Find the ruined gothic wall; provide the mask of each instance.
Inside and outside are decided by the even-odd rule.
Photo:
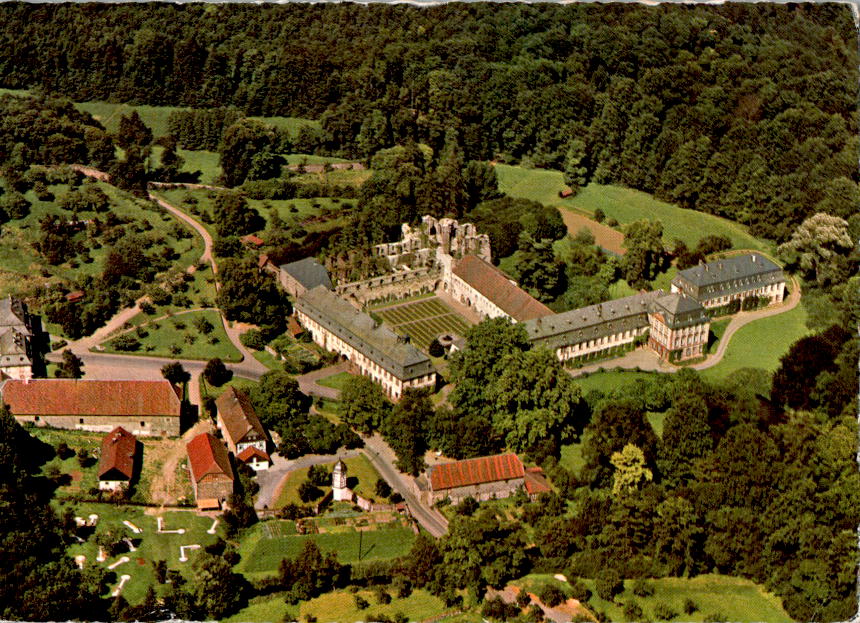
[[[335,290],[337,294],[358,307],[377,301],[388,300],[396,300],[423,293],[435,291],[440,282],[441,276],[437,269],[426,268],[413,271],[405,271],[361,281],[338,285]]]

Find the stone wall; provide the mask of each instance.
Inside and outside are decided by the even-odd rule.
[[[40,426],[46,426],[63,429],[108,433],[116,427],[121,426],[136,436],[178,436],[180,432],[180,416],[139,416],[135,417],[125,416],[79,416],[57,415],[38,416],[30,415],[16,415],[15,418],[19,423],[30,422]]]
[[[359,308],[376,301],[387,300],[395,300],[433,291],[439,286],[440,274],[436,268],[424,268],[415,270],[407,270],[360,281],[337,285],[334,292]]]
[[[430,492],[430,500],[434,503],[445,498],[449,498],[452,504],[457,504],[467,497],[471,497],[478,501],[485,501],[493,499],[498,499],[510,497],[519,489],[524,487],[524,478],[517,478],[508,480],[489,483],[485,483]]]
[[[233,481],[223,475],[207,474],[194,486],[196,499],[216,499],[223,500],[230,496],[233,492]]]

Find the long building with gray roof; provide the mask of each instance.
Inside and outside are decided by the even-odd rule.
[[[735,300],[741,301],[749,297],[768,298],[771,305],[783,301],[786,281],[783,271],[779,266],[759,253],[749,253],[713,261],[680,271],[672,281],[671,292],[681,292],[697,300],[706,308],[720,307],[728,304]]]
[[[668,294],[662,290],[638,294],[545,317],[529,320],[524,323],[529,339],[534,345],[549,348],[563,361],[571,359],[586,359],[616,352],[634,343],[639,337],[649,333],[648,344],[664,358],[682,359],[702,355],[702,343],[706,344],[710,321],[701,305],[689,297],[678,293]]]
[[[360,373],[380,383],[390,397],[398,400],[405,388],[434,387],[436,382],[436,371],[428,356],[424,354],[402,337],[359,310],[323,286],[317,286],[299,297],[295,307],[298,320],[310,333],[316,343],[328,350],[337,352]]]

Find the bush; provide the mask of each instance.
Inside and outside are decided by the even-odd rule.
[[[625,618],[629,621],[633,622],[638,621],[642,619],[643,613],[642,609],[639,605],[634,599],[630,599],[625,605],[623,610]]]
[[[555,584],[546,584],[539,591],[538,596],[545,605],[552,607],[559,605],[567,600],[566,594]]]
[[[113,340],[113,346],[116,350],[123,351],[136,351],[140,349],[141,344],[137,338],[130,334],[123,334]]]
[[[233,374],[225,365],[220,358],[213,358],[206,363],[203,373],[206,382],[215,387],[219,387],[228,382],[232,378]]]
[[[360,595],[356,594],[354,598],[355,607],[359,610],[363,610],[369,607],[370,603]]]
[[[690,615],[697,611],[698,607],[696,603],[690,598],[686,598],[684,602],[683,607],[685,614]]]
[[[520,614],[520,610],[515,604],[507,604],[498,595],[492,599],[485,602],[481,610],[481,615],[491,620],[504,621],[508,621],[513,619]]]
[[[375,590],[375,596],[379,604],[386,605],[390,603],[392,599],[389,593],[385,589],[382,585],[378,585]]]
[[[75,453],[66,443],[61,441],[57,444],[56,449],[56,453],[59,458],[63,460],[67,459],[74,455]]]
[[[599,573],[595,582],[595,588],[598,596],[602,599],[608,601],[614,601],[614,597],[623,591],[624,588],[622,580],[616,571],[612,570],[604,570]]]
[[[457,514],[465,516],[471,516],[479,508],[479,504],[472,496],[467,496],[454,509]]]
[[[142,301],[139,306],[142,312],[148,315],[152,315],[157,311],[154,305],[148,301]]]
[[[247,348],[260,351],[265,348],[265,341],[261,332],[257,329],[252,329],[240,335],[240,342]]]
[[[526,590],[521,590],[517,596],[516,600],[516,604],[521,608],[525,608],[531,603],[531,599],[529,595]]]
[[[632,586],[632,592],[637,596],[642,597],[646,597],[650,596],[654,594],[654,589],[652,585],[644,580],[640,578],[635,581]]]
[[[328,470],[322,465],[313,465],[308,469],[307,480],[312,484],[319,487],[328,485],[330,482],[330,476]]]
[[[601,223],[605,220],[606,216],[604,211],[600,208],[598,208],[594,211],[593,216],[593,218],[596,222]]]
[[[581,602],[587,602],[591,597],[591,591],[581,579],[576,579],[570,582],[571,591],[570,592],[572,597]]]
[[[439,342],[435,337],[430,344],[428,351],[430,356],[435,357],[442,357],[444,354],[444,349]]]
[[[375,484],[375,494],[383,498],[387,498],[391,495],[392,491],[391,487],[384,479],[378,478]]]
[[[606,219],[605,224],[610,227],[616,227],[620,224],[619,223],[617,219],[613,217],[609,217],[611,218]]]
[[[669,605],[662,601],[655,603],[653,611],[653,619],[660,621],[669,621],[677,616],[678,613],[673,610]]]
[[[323,496],[323,492],[309,481],[305,481],[299,486],[298,491],[299,496],[302,502],[308,503],[317,499]]]

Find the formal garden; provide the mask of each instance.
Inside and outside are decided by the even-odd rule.
[[[387,307],[374,308],[373,312],[383,319],[395,332],[401,335],[409,335],[410,339],[418,348],[427,351],[434,340],[442,334],[451,334],[457,336],[463,336],[470,323],[437,297],[432,297],[412,302],[397,304]]]

